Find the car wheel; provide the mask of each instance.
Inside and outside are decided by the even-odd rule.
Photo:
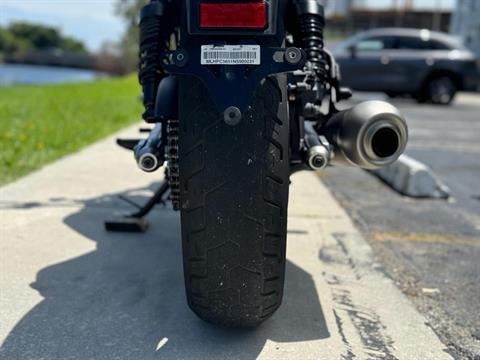
[[[451,77],[447,76],[440,76],[442,77],[437,77],[429,81],[426,88],[428,102],[429,101],[434,104],[443,105],[448,105],[452,103],[454,99],[457,92],[457,87],[454,81]]]

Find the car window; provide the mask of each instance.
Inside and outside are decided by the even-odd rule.
[[[380,36],[378,37],[372,37],[363,39],[358,42],[355,47],[359,51],[379,51],[393,48],[393,38],[384,36]]]
[[[398,37],[396,41],[396,49],[415,50],[448,50],[449,48],[447,45],[437,40],[425,39],[414,37],[410,37],[404,36],[406,37]]]
[[[446,44],[442,42],[434,40],[430,40],[429,43],[429,48],[430,46],[432,50],[452,50],[452,48]]]
[[[337,45],[336,49],[341,50],[347,50],[353,46],[358,42],[359,36],[360,35],[357,35],[355,36],[344,41],[343,41]]]

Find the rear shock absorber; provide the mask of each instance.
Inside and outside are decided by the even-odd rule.
[[[159,0],[151,2],[142,9],[140,17],[140,52],[139,79],[143,89],[143,102],[145,109],[143,116],[144,120],[151,123],[157,122],[155,115],[155,104],[157,89],[160,82],[164,74],[161,61],[161,53],[165,50],[167,41],[169,34],[165,16],[167,12],[167,0]]]
[[[324,83],[327,78],[327,64],[324,53],[324,30],[325,26],[324,3],[322,0],[296,0],[296,8],[300,23],[302,38],[302,44],[305,51],[312,70],[317,78],[316,80],[323,86]]]

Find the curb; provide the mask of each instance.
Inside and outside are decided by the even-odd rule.
[[[449,187],[443,183],[433,171],[426,165],[406,155],[402,155],[396,163],[381,169],[372,171],[373,174],[381,179],[395,190],[403,195],[414,198],[445,199],[449,199],[451,195]]]

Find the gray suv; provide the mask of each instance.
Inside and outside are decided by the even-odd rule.
[[[478,91],[480,82],[480,66],[473,53],[466,48],[455,38],[446,34],[425,30],[393,28],[386,28],[363,32],[343,42],[334,50],[334,54],[341,67],[342,75],[342,85],[347,86],[355,90],[385,92],[391,97],[407,94],[412,96],[421,102],[428,102],[447,105],[453,101],[457,91]]]

